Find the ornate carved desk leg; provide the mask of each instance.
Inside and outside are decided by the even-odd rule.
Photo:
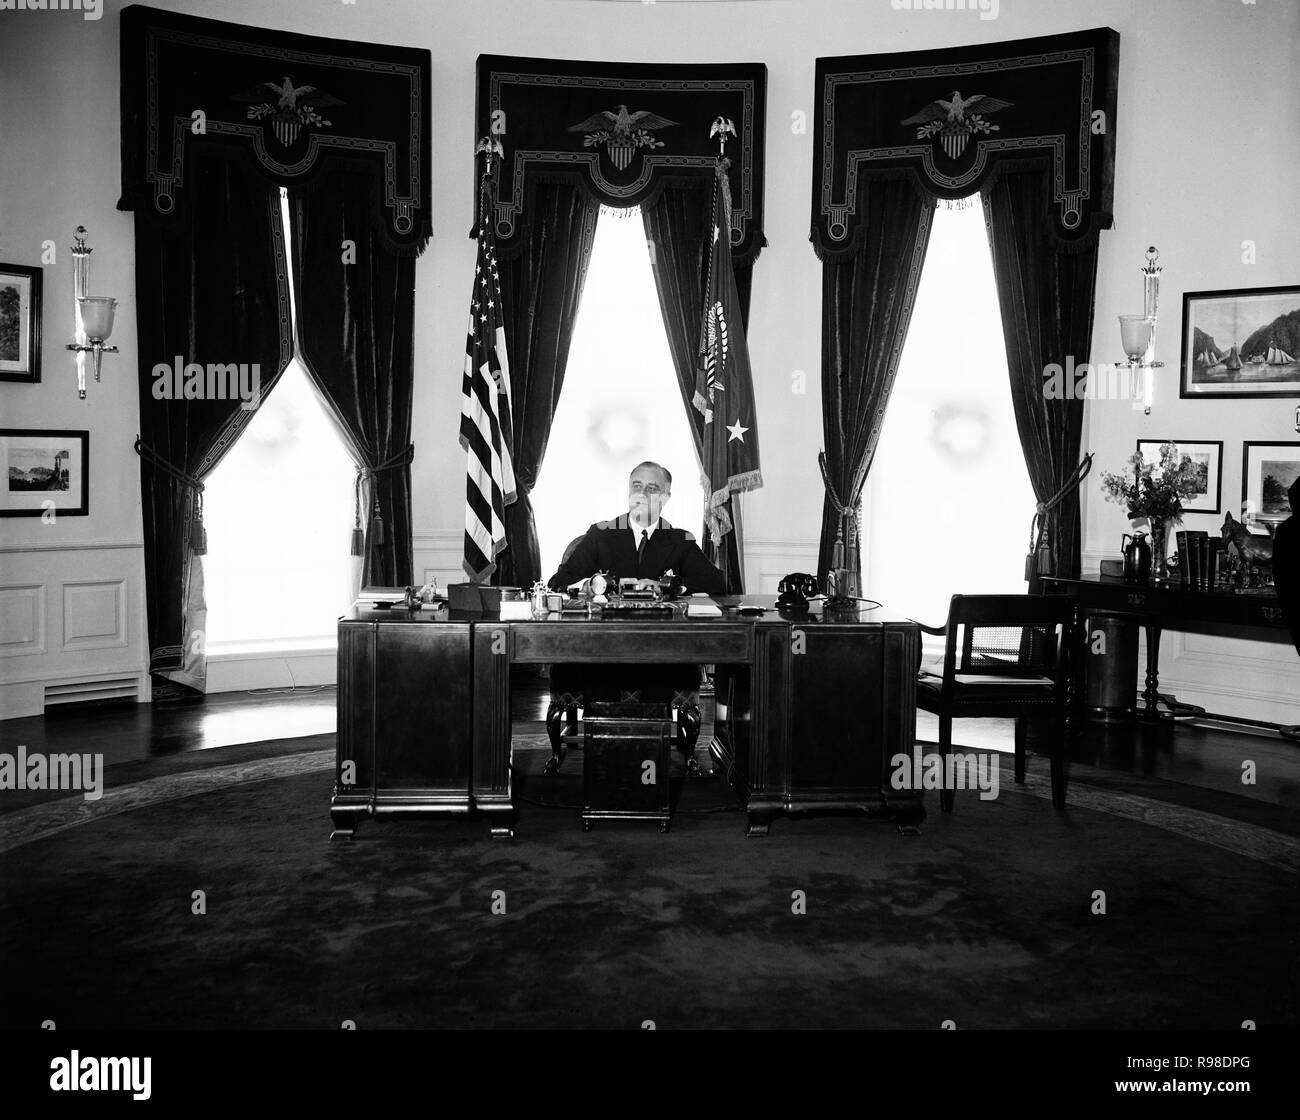
[[[1159,711],[1158,674],[1158,664],[1161,629],[1158,619],[1150,615],[1145,624],[1147,644],[1147,661],[1146,686],[1143,696],[1145,706],[1144,719],[1157,720],[1162,717]]]
[[[565,754],[562,742],[562,726],[565,714],[565,705],[557,698],[552,698],[546,716],[546,727],[552,755],[545,765],[544,773],[551,774],[558,772]]]

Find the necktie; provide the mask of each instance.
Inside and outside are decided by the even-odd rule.
[[[637,561],[639,569],[648,539],[648,531],[643,529],[641,538],[637,550]]]

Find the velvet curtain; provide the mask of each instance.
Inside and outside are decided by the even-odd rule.
[[[536,580],[545,578],[530,497],[544,457],[560,394],[595,234],[600,205],[571,182],[535,181],[527,186],[526,228],[519,247],[499,262],[501,294],[505,309],[504,328],[512,389],[513,463],[517,486],[517,500],[505,508],[508,548],[499,555],[492,582],[529,589]]]
[[[364,536],[361,584],[400,587],[413,583],[411,497],[414,284],[415,257],[394,254],[372,222],[383,184],[369,168],[339,169],[306,189],[289,189],[291,242],[297,293],[297,334],[300,358],[357,463],[359,514]]]
[[[242,161],[196,151],[186,210],[164,222],[141,210],[135,214],[136,304],[139,371],[141,486],[150,662],[157,699],[179,691],[165,682],[203,691],[206,679],[204,636],[202,482],[223,458],[254,413],[239,399],[214,399],[208,377],[203,377],[203,399],[175,399],[175,380],[159,382],[154,373],[155,365],[215,364],[256,366],[258,391],[253,406],[273,388],[292,354],[288,280],[277,191]]]
[[[855,518],[863,487],[875,452],[910,320],[930,234],[935,203],[904,178],[871,181],[862,207],[865,219],[856,244],[847,255],[824,259],[822,310],[822,378],[824,438],[827,476],[841,504]],[[832,566],[832,554],[842,519],[829,494],[824,498],[817,573],[822,580]],[[856,580],[861,585],[860,560]]]
[[[657,200],[641,207],[660,306],[683,402],[690,423],[697,455],[701,452],[703,441],[703,415],[691,404],[695,392],[708,265],[708,237],[710,230],[711,182],[703,180],[697,184],[665,186]],[[743,547],[738,505],[732,500],[730,512],[735,530],[723,539],[722,554],[716,554],[707,530],[701,529],[701,546],[707,556],[726,576],[728,593],[743,593]],[[743,325],[748,328],[753,261],[741,265],[733,263]]]
[[[1049,185],[1046,165],[1005,168],[982,192],[1006,347],[1013,406],[1031,483],[1039,503],[1047,502],[1068,482],[1079,461],[1084,405],[1083,400],[1045,399],[1042,370],[1050,363],[1064,363],[1072,355],[1076,366],[1089,361],[1097,261],[1097,238],[1065,244],[1055,239],[1050,228]],[[1046,515],[1053,574],[1071,577],[1080,574],[1080,507],[1077,487]],[[1035,594],[1039,590],[1034,579],[1029,590]]]

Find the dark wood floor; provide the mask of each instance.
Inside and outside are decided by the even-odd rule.
[[[90,752],[103,754],[107,766],[235,745],[329,733],[335,730],[336,691],[331,686],[313,690],[214,694],[194,703],[166,705],[131,704],[55,712],[46,716],[0,721],[0,751],[13,753],[20,744],[33,752]],[[1160,726],[1087,723],[1069,740],[1069,758],[1114,774],[1154,779],[1247,798],[1290,809],[1300,809],[1300,745],[1271,732],[1247,733],[1222,727],[1184,723]],[[954,735],[963,746],[1010,753],[1014,741],[1010,720],[970,720],[957,722]],[[546,681],[536,678],[519,681],[512,695],[513,719],[536,724],[544,718],[547,701]],[[937,721],[922,711],[918,718],[918,737],[925,742],[936,741]],[[706,696],[702,749],[711,735],[712,703]],[[1253,784],[1243,783],[1243,763],[1253,761],[1257,778]]]

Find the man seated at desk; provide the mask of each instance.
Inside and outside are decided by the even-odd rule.
[[[689,532],[669,526],[660,514],[671,493],[671,474],[659,464],[647,461],[636,466],[629,478],[628,511],[611,520],[594,523],[570,551],[548,583],[552,590],[564,591],[602,571],[613,580],[629,577],[656,583],[666,572],[673,572],[673,582],[689,591],[721,596],[727,590],[724,576],[705,556]],[[669,702],[680,711],[678,746],[685,759],[688,773],[699,772],[693,757],[700,724],[698,701],[700,670],[698,664],[586,665],[554,665],[551,678],[552,699],[546,720],[553,756],[546,770],[553,773],[561,762],[560,724],[567,712],[572,726],[577,707],[585,700]]]
[[[552,590],[561,591],[602,571],[616,578],[635,578],[654,581],[671,570],[677,583],[691,590],[719,596],[727,589],[722,573],[708,561],[690,533],[673,527],[661,518],[661,511],[671,494],[671,474],[659,464],[646,461],[635,467],[629,478],[629,510],[610,520],[592,524],[548,582]]]

